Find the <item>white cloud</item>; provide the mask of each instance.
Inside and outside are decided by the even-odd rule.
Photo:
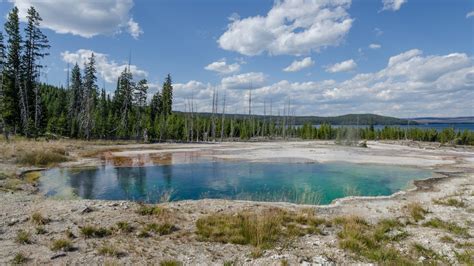
[[[257,88],[261,86],[265,83],[266,79],[266,75],[260,72],[249,72],[251,73],[246,73],[223,78],[221,82],[222,87],[228,89],[242,90],[247,89],[252,89]]]
[[[127,24],[128,26],[128,31],[130,34],[134,39],[138,39],[141,34],[143,34],[143,30],[140,27],[138,23],[133,20],[133,18],[130,18]]]
[[[93,52],[95,57],[96,63],[96,69],[99,74],[106,82],[111,83],[115,83],[120,75],[127,66],[128,68],[128,64],[119,64],[112,60],[110,60],[106,54],[98,53],[91,50],[81,49],[75,52],[71,52],[67,51],[61,53],[62,60],[67,63],[73,64],[77,63],[81,68],[88,60]],[[130,70],[134,77],[138,79],[145,78],[148,74],[147,72],[139,68],[135,65],[130,65]]]
[[[474,11],[472,11],[466,14],[466,18],[474,17]]]
[[[297,115],[337,115],[349,113],[376,113],[400,117],[421,116],[456,116],[469,115],[472,111],[472,100],[474,96],[474,59],[463,53],[455,53],[444,55],[432,55],[424,56],[421,50],[414,49],[391,57],[388,61],[386,67],[374,72],[358,74],[349,79],[341,81],[329,80],[301,82],[292,82],[284,80],[268,85],[263,82],[258,86],[254,83],[252,94],[252,112],[262,114],[265,102],[267,114],[269,113],[269,103],[272,102],[273,115],[282,114],[284,106],[290,99],[292,108]],[[210,111],[213,88],[219,89],[219,103],[221,108],[223,90],[229,85],[223,81],[215,86],[194,81],[177,86],[181,89],[193,87],[195,103],[199,111]],[[226,90],[226,108],[228,112],[246,113],[248,109],[248,79],[242,76],[234,79],[234,83],[242,85],[241,90]]]
[[[401,8],[402,4],[406,3],[408,1],[406,0],[382,0],[383,5],[383,9],[381,10],[388,10],[397,11]]]
[[[119,33],[125,29],[135,38],[143,33],[138,24],[130,17],[130,11],[133,6],[133,0],[70,0],[9,0],[19,8],[21,21],[26,21],[27,10],[30,6],[34,6],[43,18],[42,27],[50,29],[57,33],[77,35],[88,38],[99,35],[113,35]]]
[[[218,61],[214,62],[210,64],[205,67],[206,70],[218,72],[220,74],[229,74],[237,72],[240,70],[240,65],[237,63],[231,64],[227,64],[227,63],[225,58]]]
[[[382,36],[384,32],[379,28],[375,27],[377,28],[374,28],[374,32],[377,37],[381,36],[381,34]]]
[[[372,43],[374,44],[370,44],[369,47],[371,49],[380,49],[381,47],[381,45],[379,44]]]
[[[238,52],[242,54],[251,56],[260,54],[264,52],[274,55],[288,54],[293,55],[300,55],[307,54],[313,51],[318,51],[325,47],[338,45],[348,33],[352,25],[353,19],[352,20],[347,12],[352,0],[325,1],[305,0],[284,0],[276,2],[266,16],[256,16],[241,19],[234,15],[225,33],[220,36],[218,43],[222,49]]]
[[[343,72],[354,70],[357,66],[356,62],[352,59],[348,60],[326,67],[326,71],[330,73]]]
[[[316,63],[310,58],[312,57],[307,57],[299,61],[297,60],[293,61],[289,66],[283,69],[283,71],[288,72],[296,72],[314,65]]]

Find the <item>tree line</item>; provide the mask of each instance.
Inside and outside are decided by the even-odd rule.
[[[277,116],[273,115],[253,115],[252,110],[251,92],[249,90],[249,115],[225,114],[226,106],[225,95],[219,102],[218,91],[214,90],[212,101],[212,113],[204,114],[195,113],[193,99],[187,99],[186,112],[173,112],[173,85],[171,75],[167,75],[160,90],[148,99],[149,86],[146,79],[135,80],[129,66],[124,68],[117,80],[116,88],[113,94],[108,93],[97,85],[97,73],[94,53],[88,58],[83,66],[75,64],[68,75],[66,87],[58,87],[40,82],[41,69],[45,67],[41,62],[48,53],[50,46],[47,38],[40,30],[41,17],[33,7],[28,8],[27,21],[22,34],[19,19],[18,10],[15,6],[8,15],[4,28],[5,38],[0,31],[0,127],[6,139],[12,134],[35,138],[42,136],[53,137],[67,137],[85,139],[133,139],[140,142],[179,141],[187,142],[260,139],[288,139],[292,138],[336,140],[381,139],[409,139],[425,141],[454,142],[458,144],[474,144],[474,132],[470,131],[459,132],[452,129],[446,129],[441,132],[430,129],[387,127],[378,131],[371,126],[365,128],[333,127],[325,122],[318,128],[307,122],[304,126],[298,126],[297,119],[292,113],[290,103],[283,108],[283,113]]]

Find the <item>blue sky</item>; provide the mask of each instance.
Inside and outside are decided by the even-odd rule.
[[[114,0],[92,1],[54,0],[14,0],[0,2],[0,9],[3,21],[14,3],[20,8],[22,17],[29,5],[34,5],[43,17],[44,32],[48,35],[52,48],[46,61],[49,67],[42,80],[58,85],[65,83],[67,63],[81,63],[92,51],[98,55],[100,87],[104,85],[111,93],[114,89],[116,77],[127,63],[130,54],[135,78],[147,78],[150,83],[150,94],[156,92],[166,73],[171,73],[175,83],[175,110],[181,110],[193,99],[195,108],[200,111],[210,111],[213,89],[219,90],[221,102],[226,94],[227,111],[240,113],[246,110],[248,90],[251,86],[255,113],[261,113],[272,101],[273,113],[282,112],[286,102],[290,102],[291,112],[300,115],[336,115],[348,113],[376,113],[401,117],[438,115],[443,116],[474,116],[474,66],[474,1],[470,0],[287,0],[283,1],[263,0],[158,0]]]

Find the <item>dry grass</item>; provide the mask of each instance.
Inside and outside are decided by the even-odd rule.
[[[24,165],[39,166],[50,166],[55,165],[62,162],[68,161],[67,156],[52,150],[32,150],[28,151],[25,151],[17,155],[17,163]]]
[[[325,222],[323,219],[318,219],[313,214],[301,212],[299,213],[288,212],[277,208],[272,208],[258,212],[248,211],[244,211],[237,214],[213,214],[199,219],[196,223],[198,236],[200,240],[234,244],[251,245],[261,249],[265,249],[273,247],[279,241],[288,240],[294,237],[314,233],[320,233],[319,225]]]
[[[31,219],[32,222],[37,225],[46,225],[49,221],[49,219],[42,216],[44,215],[40,214],[42,213],[36,212],[32,214]]]
[[[107,244],[105,245],[104,245],[97,250],[98,252],[98,254],[106,256],[115,257],[119,257],[122,253],[116,247],[112,245]]]
[[[416,222],[423,220],[428,212],[425,208],[423,208],[421,204],[417,202],[413,202],[405,206],[404,208],[409,216]]]

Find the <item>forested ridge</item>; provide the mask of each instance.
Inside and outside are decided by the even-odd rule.
[[[0,90],[0,127],[6,139],[12,134],[35,138],[43,136],[64,137],[87,139],[131,139],[142,142],[173,141],[206,141],[260,138],[287,138],[352,140],[365,139],[409,139],[427,141],[452,142],[458,144],[474,144],[474,132],[446,129],[441,132],[431,129],[402,129],[398,127],[388,127],[378,130],[374,129],[373,124],[405,124],[410,122],[406,120],[367,114],[359,115],[349,115],[329,118],[313,117],[294,117],[288,113],[278,116],[225,114],[225,97],[220,104],[216,93],[212,100],[212,112],[206,114],[193,112],[193,103],[188,104],[190,112],[173,112],[173,84],[171,75],[167,75],[161,89],[147,100],[149,86],[146,79],[135,80],[128,66],[118,78],[114,94],[108,93],[97,85],[97,74],[95,58],[93,53],[83,66],[76,64],[72,67],[66,87],[59,87],[46,84],[40,82],[41,60],[48,55],[49,44],[47,38],[40,29],[41,17],[32,6],[28,11],[27,22],[22,35],[17,8],[11,9],[4,27],[5,36],[0,31],[0,69],[1,73]],[[332,127],[331,124],[347,124],[370,125],[365,128]],[[317,129],[313,124],[323,124]]]

